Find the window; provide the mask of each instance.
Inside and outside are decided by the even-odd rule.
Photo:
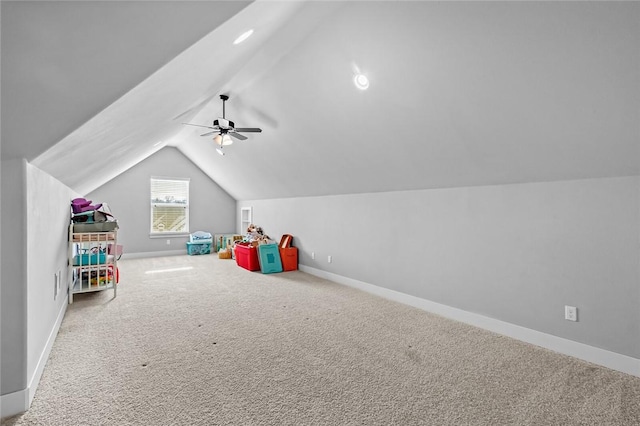
[[[152,177],[150,180],[150,188],[151,234],[183,234],[189,232],[189,179],[183,178],[160,178]]]

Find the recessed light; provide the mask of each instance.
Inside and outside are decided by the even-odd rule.
[[[242,34],[238,37],[236,39],[233,43],[235,45],[242,43],[244,41],[252,35],[254,30],[252,29],[250,29]]]
[[[366,90],[369,86],[369,81],[367,77],[363,74],[356,74],[354,77],[354,83],[358,89],[362,90]]]

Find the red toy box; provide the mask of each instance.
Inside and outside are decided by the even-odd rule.
[[[250,271],[260,271],[260,266],[258,258],[258,252],[257,248],[252,246],[247,243],[236,243],[235,248],[235,258],[238,266],[242,267]]]
[[[293,271],[298,269],[298,251],[297,247],[289,247],[285,248],[279,247],[281,261],[282,263],[283,271]]]
[[[284,234],[280,240],[279,249],[281,261],[282,263],[283,271],[293,271],[298,269],[298,249],[291,246],[293,238],[291,234]]]

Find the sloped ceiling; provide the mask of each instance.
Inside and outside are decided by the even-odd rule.
[[[233,2],[204,2],[212,19],[210,31],[182,53],[167,50],[164,55],[178,55],[150,70],[153,61],[124,56],[116,69],[96,70],[94,59],[87,62],[97,82],[130,67],[137,69],[107,92],[89,110],[73,111],[58,125],[41,116],[35,123],[18,116],[21,126],[10,135],[16,140],[23,129],[26,141],[39,140],[32,162],[82,194],[90,191],[167,144],[174,145],[236,199],[275,198],[634,175],[640,172],[640,2],[265,2],[259,1],[233,8]],[[238,127],[261,127],[263,132],[225,148],[227,155],[219,157],[210,138],[199,137],[202,132],[181,122],[205,124],[222,115],[219,93],[230,94],[226,112]],[[61,54],[78,48],[68,41],[73,37],[98,38],[117,54],[119,41],[108,38],[127,14],[105,11],[105,24],[70,29],[76,12],[66,8],[69,29],[55,28]],[[142,31],[128,31],[127,40],[141,49],[155,44]],[[352,83],[356,67],[368,76],[372,85],[364,92]],[[83,52],[70,67],[80,78],[90,52]],[[5,121],[5,16],[3,7],[3,125]],[[255,30],[253,37],[236,47],[232,41],[249,27]],[[46,68],[57,61],[44,55],[28,65]],[[27,115],[29,103],[21,101],[21,112]],[[106,9],[124,7],[113,1]],[[177,11],[183,3],[168,3]],[[46,83],[48,73],[37,76]]]
[[[2,17],[2,114],[3,158],[26,158],[30,161],[92,118],[191,45],[246,7],[251,2],[181,2],[177,6],[175,2],[49,1],[1,1]]]

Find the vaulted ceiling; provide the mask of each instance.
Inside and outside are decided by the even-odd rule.
[[[640,2],[274,2],[2,2],[2,158],[25,158],[80,193],[88,193],[166,145],[175,146],[236,199],[274,198],[638,175],[640,169]],[[263,132],[225,148],[226,156],[219,156],[210,137],[199,137],[203,130],[180,123],[208,124],[223,113],[219,94],[230,95],[225,114],[240,127],[261,127]],[[356,68],[368,76],[371,87],[359,91],[352,82]],[[243,43],[234,46],[235,37],[252,28],[255,34]]]

